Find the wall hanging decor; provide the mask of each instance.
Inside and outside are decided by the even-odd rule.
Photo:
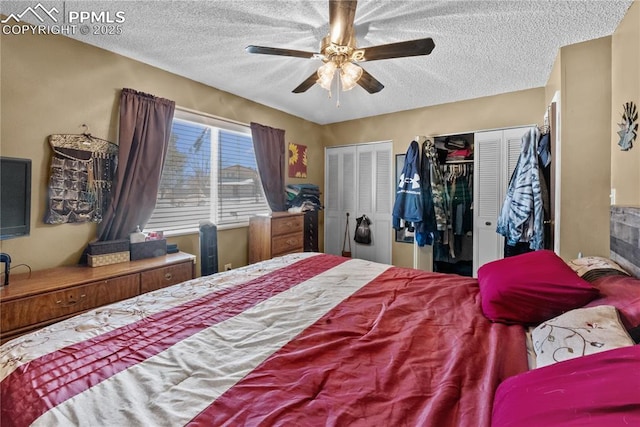
[[[44,223],[51,224],[93,222],[100,222],[104,211],[108,207],[117,159],[118,146],[108,141],[94,137],[88,133],[81,134],[49,135],[49,143],[53,151],[50,168],[50,174],[48,194],[48,208],[45,214]]]
[[[633,142],[637,138],[638,124],[637,122],[638,118],[638,114],[636,106],[633,102],[627,102],[623,107],[622,122],[617,125],[621,128],[617,133],[620,137],[618,144],[621,148],[622,151],[629,151],[633,146]]]
[[[289,161],[288,176],[296,178],[307,178],[307,146],[293,143],[288,144],[289,157]]]

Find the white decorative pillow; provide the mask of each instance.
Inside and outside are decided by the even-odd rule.
[[[536,367],[551,365],[557,362],[621,347],[630,346],[635,344],[620,321],[617,310],[614,306],[603,305],[594,307],[575,309],[542,323],[533,330],[532,334],[533,344],[536,355]]]
[[[630,274],[619,265],[611,259],[597,256],[587,256],[569,261],[568,264],[577,274],[585,280],[591,282],[600,277],[608,275],[624,275],[629,276]]]
[[[527,356],[528,369],[531,370],[536,368],[536,355],[533,344],[532,334],[534,329],[533,325],[525,329],[525,341]]]

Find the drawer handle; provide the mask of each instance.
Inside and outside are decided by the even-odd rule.
[[[86,294],[81,294],[79,298],[77,299],[72,299],[70,298],[64,305],[62,300],[58,300],[57,299],[56,304],[62,304],[63,307],[67,307],[72,306],[78,303],[80,300],[85,298],[86,296]]]
[[[172,274],[170,273],[166,273],[164,277],[166,278],[164,279],[168,281],[172,279]]]
[[[289,239],[286,241],[287,245],[292,246],[293,246],[297,244],[297,239]]]

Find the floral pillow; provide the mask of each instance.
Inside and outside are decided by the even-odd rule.
[[[630,274],[614,261],[607,258],[595,256],[587,256],[570,261],[568,264],[577,274],[585,280],[591,282],[600,277],[611,275],[624,275],[629,276]]]
[[[542,323],[532,331],[533,344],[536,355],[536,366],[540,367],[550,365],[562,361],[621,347],[629,346],[635,344],[622,324],[615,306],[603,305],[594,307],[575,309]]]

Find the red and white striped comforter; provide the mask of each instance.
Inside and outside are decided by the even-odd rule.
[[[232,271],[196,279],[89,312],[4,344],[0,349],[1,426],[5,427],[30,425],[135,426],[222,425],[440,426],[489,425],[495,388],[503,379],[527,369],[523,329],[517,326],[490,323],[481,313],[477,280],[470,278],[426,272],[322,254],[307,253],[291,255]]]

